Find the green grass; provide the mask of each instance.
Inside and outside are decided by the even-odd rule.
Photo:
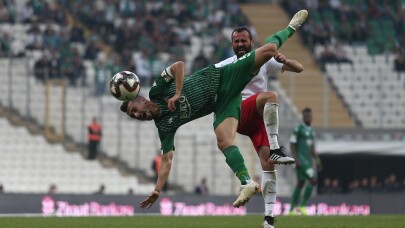
[[[139,215],[131,217],[66,217],[62,218],[56,217],[0,217],[0,227],[15,228],[32,228],[37,227],[46,228],[50,227],[54,228],[69,228],[78,227],[83,228],[88,227],[97,228],[106,227],[110,228],[133,227],[145,228],[143,227],[176,228],[201,227],[207,228],[218,227],[224,228],[231,227],[261,227],[262,215],[252,215],[236,217],[234,216],[217,216],[195,217],[177,217],[155,216],[143,216]],[[351,227],[355,228],[362,227],[375,227],[388,228],[405,227],[405,215],[377,215],[375,216],[316,216],[312,217],[294,216],[281,216],[277,218],[276,227],[280,228],[293,227],[323,228],[336,227],[346,228]]]

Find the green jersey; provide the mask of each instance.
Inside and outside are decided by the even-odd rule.
[[[182,92],[179,100],[176,104],[176,110],[173,112],[169,112],[167,104],[167,100],[174,96],[176,89],[175,81],[169,69],[164,70],[160,76],[155,81],[149,93],[150,100],[154,102],[160,107],[162,116],[154,119],[159,134],[164,154],[174,149],[174,136],[178,128],[182,125],[193,120],[209,114],[214,110],[215,104],[220,78],[221,68],[216,68],[212,65],[193,73],[190,77],[185,77]]]
[[[290,138],[290,142],[294,144],[295,144],[296,154],[297,152],[297,158],[302,165],[305,165],[312,166],[312,155],[311,153],[315,138],[315,133],[313,129],[311,127],[304,124],[300,124],[300,125],[295,128],[294,127],[293,133]]]

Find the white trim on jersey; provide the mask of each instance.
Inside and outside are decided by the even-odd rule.
[[[237,56],[235,55],[233,56],[228,58],[220,62],[215,64],[215,67],[218,68],[225,66],[232,63],[237,60]]]

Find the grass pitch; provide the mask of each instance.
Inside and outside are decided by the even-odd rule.
[[[146,227],[173,228],[202,227],[207,228],[217,227],[224,228],[261,227],[261,223],[263,218],[261,215],[236,216],[203,216],[191,217],[143,216],[140,215],[131,217],[37,217],[0,217],[0,227],[14,228],[46,228],[50,227],[55,228],[84,228],[88,227],[100,228],[104,227],[113,228],[129,227],[144,228]],[[376,228],[405,228],[405,215],[376,215],[372,216],[312,216],[308,217],[300,216],[281,216],[276,219],[276,227],[281,228],[291,227],[324,228],[336,227],[347,228],[371,227]]]

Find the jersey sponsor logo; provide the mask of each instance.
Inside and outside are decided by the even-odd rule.
[[[186,97],[184,96],[180,96],[179,100],[180,108],[180,119],[185,119],[190,117],[191,113],[191,108],[189,103]]]

